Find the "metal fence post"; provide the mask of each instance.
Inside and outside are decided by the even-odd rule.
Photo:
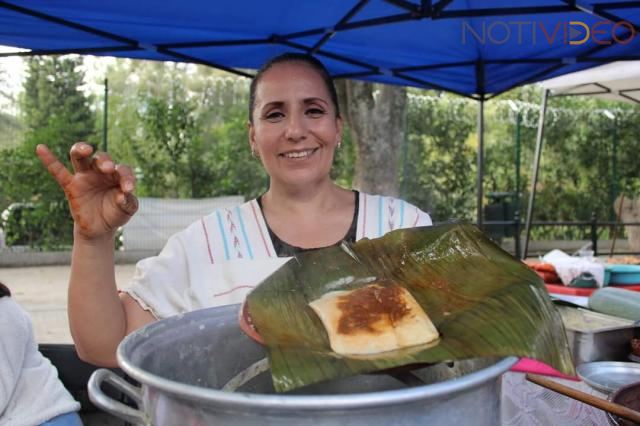
[[[521,250],[520,243],[521,245],[520,236],[521,225],[520,220],[520,214],[519,210],[516,210],[514,214],[514,221],[513,225],[515,228],[514,237],[515,255],[519,260],[521,256]]]
[[[593,211],[591,217],[591,238],[592,248],[594,252],[594,256],[598,256],[597,237],[597,218],[596,213],[597,212]]]

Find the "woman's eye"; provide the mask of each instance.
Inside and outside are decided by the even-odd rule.
[[[266,114],[265,113],[264,119],[268,120],[269,121],[277,121],[283,118],[284,116],[284,114],[282,112],[278,111],[274,111]]]
[[[311,108],[306,111],[306,114],[314,118],[319,117],[325,114],[325,112],[323,109],[317,108]]]

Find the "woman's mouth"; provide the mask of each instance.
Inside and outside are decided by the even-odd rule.
[[[307,158],[317,151],[320,148],[313,148],[311,149],[303,150],[286,152],[279,155],[281,156],[290,159],[303,159]]]

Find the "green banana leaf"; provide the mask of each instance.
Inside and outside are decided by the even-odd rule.
[[[512,355],[537,359],[566,374],[575,374],[561,318],[549,298],[542,281],[535,272],[493,243],[475,226],[467,224],[450,224],[437,226],[395,230],[378,239],[363,239],[356,243],[305,252],[293,258],[266,279],[248,296],[247,305],[253,324],[267,345],[274,387],[279,393],[317,382],[416,363],[434,363],[449,360]],[[351,290],[368,285],[375,279],[390,279],[409,291],[431,319],[440,334],[440,339],[435,346],[406,348],[370,357],[350,357],[338,355],[331,350],[328,336],[319,318],[307,304],[330,291]]]

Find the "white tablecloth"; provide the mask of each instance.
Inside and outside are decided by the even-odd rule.
[[[525,379],[525,374],[508,372],[502,376],[502,395],[501,399],[502,421],[502,426],[538,426],[556,425],[561,426],[605,426],[609,424],[606,416],[606,412],[530,382]],[[551,378],[555,381],[593,395],[606,399],[608,396],[593,389],[585,383],[555,378]]]

